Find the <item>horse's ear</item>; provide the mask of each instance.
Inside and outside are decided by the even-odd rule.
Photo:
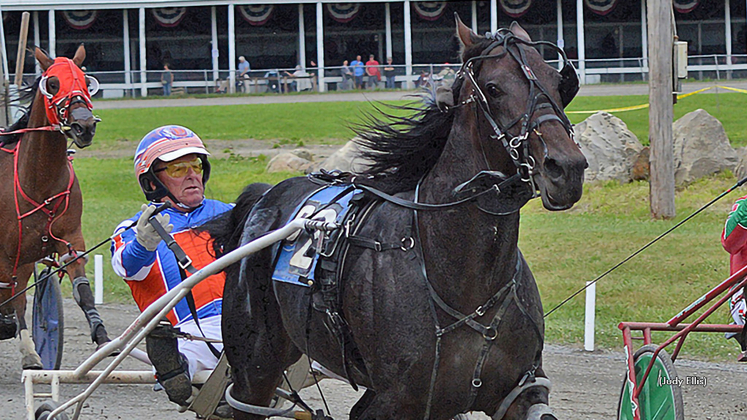
[[[527,42],[532,42],[532,41],[529,35],[524,28],[523,28],[515,21],[513,21],[510,26],[509,30],[517,37]]]
[[[38,47],[35,47],[34,53],[35,57],[39,64],[42,70],[45,71],[52,65],[54,61],[42,50]]]
[[[456,12],[454,13],[457,29],[457,35],[460,40],[462,45],[466,48],[468,48],[479,41],[478,35],[474,33],[471,29],[464,24]]]
[[[85,60],[86,54],[84,44],[80,44],[76,51],[76,52],[72,60],[78,67],[81,67],[84,60]]]

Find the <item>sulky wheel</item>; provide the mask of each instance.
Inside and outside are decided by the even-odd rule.
[[[43,368],[49,370],[56,370],[60,368],[63,351],[63,331],[64,325],[63,302],[59,282],[55,276],[50,274],[52,269],[47,267],[34,279],[38,281],[47,277],[47,281],[42,281],[37,284],[34,296],[33,313],[32,336],[35,345],[35,349],[42,361]]]
[[[69,418],[64,412],[55,416],[54,419],[49,418],[49,414],[55,410],[59,405],[55,402],[51,400],[47,400],[39,406],[35,412],[35,420],[69,420]]]
[[[663,350],[658,354],[651,371],[638,398],[638,402],[640,406],[641,420],[684,420],[684,410],[681,390],[680,386],[671,381],[678,379],[674,366],[669,355]],[[644,346],[634,354],[634,364],[637,383],[641,380],[658,346],[651,344]],[[618,420],[634,420],[631,396],[634,385],[628,381],[626,376],[618,407]]]

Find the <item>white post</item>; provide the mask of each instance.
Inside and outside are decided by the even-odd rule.
[[[104,289],[103,276],[103,256],[97,253],[94,257],[94,275],[95,283],[94,281],[95,291],[95,304],[99,305],[103,304],[103,293]]]
[[[4,79],[5,80],[9,80],[9,74],[7,56],[7,52],[5,39],[5,35],[3,23],[3,17],[2,6],[0,6],[0,59],[2,62],[2,70],[3,80],[0,80],[0,83],[4,83]],[[0,92],[4,89],[0,88]]]
[[[559,48],[563,49],[565,48],[564,39],[563,16],[562,15],[562,0],[557,0],[556,8],[557,20],[557,44]],[[562,57],[559,53],[559,68],[562,68],[563,64],[562,61]]]
[[[50,57],[56,57],[56,27],[55,10],[51,8],[48,13],[48,27],[49,45],[49,49],[48,54],[49,52]]]
[[[477,12],[477,1],[473,0],[471,6],[471,16],[472,28],[473,32],[478,33],[479,33],[478,25]]]
[[[219,78],[219,59],[218,38],[217,25],[216,10],[216,6],[211,6],[211,50],[212,64],[213,82],[217,81]]]
[[[33,19],[34,37],[34,47],[40,47],[39,19],[38,11],[34,11],[32,15]],[[37,77],[41,75],[42,71],[39,62],[35,59],[35,73]]]
[[[123,9],[123,45],[124,49],[123,53],[124,57],[125,85],[126,84],[128,90],[132,88],[131,83],[132,83],[131,70],[132,72],[131,63],[130,36],[129,27],[129,13],[128,9]]]
[[[229,93],[235,93],[236,89],[236,55],[235,22],[235,4],[228,4],[228,58],[229,64]]]
[[[646,73],[648,72],[648,34],[647,27],[646,4],[646,0],[641,0],[641,28],[642,46],[642,50],[643,66]]]
[[[391,16],[390,3],[385,3],[385,31],[386,53],[386,57],[378,57],[383,60],[381,61],[386,63],[386,58],[391,57],[393,53],[392,50],[392,39]]]
[[[139,52],[141,92],[141,97],[147,97],[147,85],[146,87],[147,79],[147,59],[146,50],[145,27],[145,8],[141,7],[139,10]]]
[[[496,32],[498,28],[498,11],[497,0],[491,0],[490,9],[490,26],[491,24],[490,29],[492,33]]]
[[[731,21],[730,4],[730,0],[725,0],[725,38],[727,61],[727,68],[731,68],[732,62],[731,57],[733,52],[732,49],[732,40]],[[730,76],[731,72],[726,73]]]
[[[585,282],[587,286],[586,290],[585,321],[584,344],[584,349],[587,351],[594,351],[594,343],[595,335],[594,337],[595,323],[595,306],[596,284],[589,281]]]
[[[299,63],[303,69],[306,69],[306,55],[305,34],[304,11],[304,4],[299,4],[298,7],[298,44],[298,57]]]
[[[410,0],[404,0],[404,31],[405,63],[406,67],[405,71],[406,75],[406,88],[409,89],[412,87],[412,81],[409,79],[413,72],[412,65],[412,37]]]
[[[326,92],[326,87],[324,73],[324,40],[323,17],[323,5],[321,1],[316,2],[316,25],[317,47],[318,84],[319,92]]]
[[[585,52],[584,18],[584,4],[583,0],[577,0],[577,40],[578,60],[580,79],[581,84],[586,84]]]

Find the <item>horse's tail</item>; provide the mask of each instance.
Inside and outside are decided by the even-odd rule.
[[[231,210],[197,228],[200,231],[207,231],[214,240],[213,246],[216,258],[220,257],[235,249],[238,245],[246,219],[252,208],[267,190],[271,189],[271,185],[263,183],[255,183],[246,186],[236,201],[235,207]]]

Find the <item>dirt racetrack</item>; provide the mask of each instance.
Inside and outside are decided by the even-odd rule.
[[[545,350],[545,369],[553,382],[550,404],[560,419],[584,420],[615,419],[617,406],[624,370],[623,351],[599,351],[590,353],[574,348],[549,345]],[[747,366],[734,363],[721,364],[679,360],[676,365],[680,377],[693,376],[705,379],[705,386],[683,385],[686,419],[747,419]],[[192,413],[178,413],[163,392],[153,392],[150,385],[102,385],[86,403],[80,419],[143,419],[174,420],[195,419]],[[17,341],[0,341],[0,420],[25,420],[23,387],[20,381],[21,373]],[[73,369],[94,350],[83,315],[71,299],[65,299],[65,335],[63,369]],[[326,380],[321,383],[332,417],[337,420],[346,419],[348,411],[357,399],[357,394],[341,382]],[[103,317],[112,335],[121,333],[138,314],[136,306],[125,304],[105,304],[100,306]],[[314,387],[304,390],[303,394],[312,407],[323,408],[322,403]],[[61,389],[64,398],[69,398],[83,390],[83,386],[62,384]],[[123,368],[134,370],[148,370],[147,365],[129,359]],[[47,386],[36,385],[41,391]],[[96,368],[103,370],[103,364]]]

